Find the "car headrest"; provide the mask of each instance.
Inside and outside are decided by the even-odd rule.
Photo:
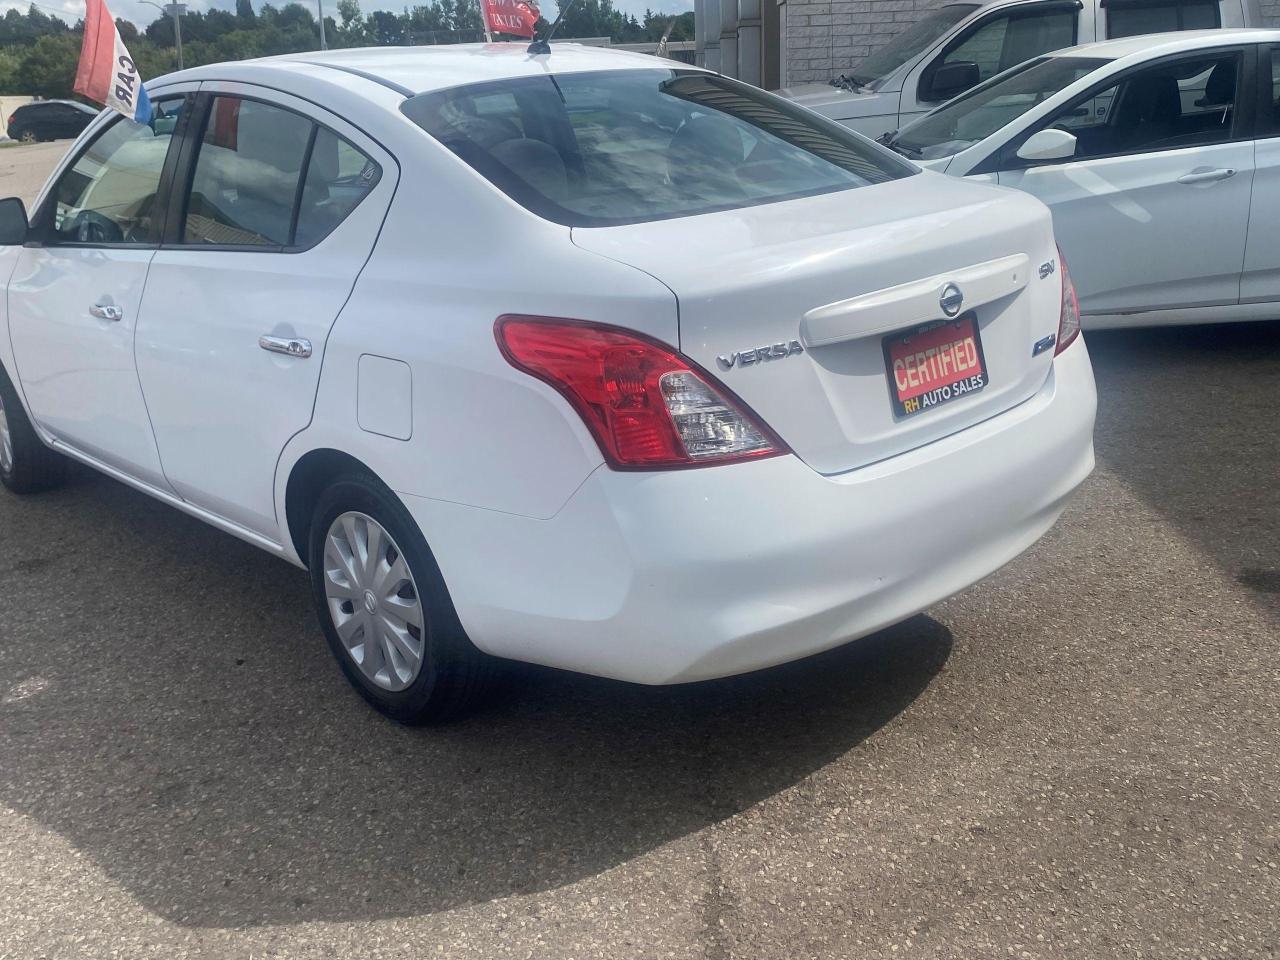
[[[1204,98],[1196,102],[1198,106],[1217,106],[1230,104],[1234,101],[1236,88],[1236,65],[1234,60],[1225,60],[1218,63],[1213,69],[1206,83]]]
[[[568,180],[564,161],[552,146],[543,141],[522,137],[517,139],[505,140],[491,148],[491,156],[533,187],[544,196],[556,201],[563,199],[567,192]]]
[[[1152,121],[1166,121],[1174,119],[1181,115],[1181,98],[1176,78],[1170,73],[1139,75],[1130,81],[1120,108],[1121,117],[1127,122]]]
[[[685,122],[673,135],[667,150],[668,175],[672,183],[678,185],[714,185],[721,188],[741,189],[735,173],[745,158],[743,142],[737,129],[728,121],[716,115],[699,115]]]

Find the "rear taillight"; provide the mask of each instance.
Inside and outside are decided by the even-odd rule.
[[[610,465],[619,469],[664,469],[717,464],[773,456],[786,452],[785,446],[748,409],[713,378],[670,347],[642,335],[611,326],[570,320],[508,315],[499,318],[494,327],[498,345],[511,365],[550,384],[568,400],[585,422]]]
[[[1061,308],[1055,355],[1063,352],[1080,335],[1080,310],[1078,296],[1065,259],[1059,246],[1058,252],[1061,280]]]

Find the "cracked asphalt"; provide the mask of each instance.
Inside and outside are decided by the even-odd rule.
[[[895,628],[817,658],[741,678],[675,688],[647,688],[516,666],[490,708],[450,727],[409,730],[379,719],[349,690],[321,640],[303,573],[86,470],[61,491],[22,500],[0,490],[0,959],[44,958],[709,958],[1276,958],[1280,944],[1280,323],[1089,334],[1099,384],[1098,469],[1045,540],[987,581]]]

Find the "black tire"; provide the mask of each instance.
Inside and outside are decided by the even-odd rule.
[[[12,462],[5,463],[7,459],[0,449],[0,484],[12,491],[21,494],[36,493],[57,487],[65,480],[68,463],[66,459],[45,446],[36,433],[4,369],[0,367],[0,397],[12,451]]]
[[[464,634],[437,563],[418,527],[401,501],[375,477],[360,472],[339,477],[319,496],[310,527],[308,560],[315,606],[328,643],[345,676],[368,703],[387,716],[404,724],[424,724],[456,718],[481,702],[492,685],[496,661],[478,650]],[[425,621],[422,664],[416,677],[405,689],[392,692],[373,683],[362,671],[339,637],[325,590],[325,546],[331,525],[339,517],[348,512],[361,513],[376,521],[399,546],[417,587]]]

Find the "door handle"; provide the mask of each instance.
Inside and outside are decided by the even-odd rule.
[[[1195,170],[1177,178],[1179,183],[1186,184],[1196,184],[1213,182],[1227,179],[1235,175],[1236,170],[1232,168],[1217,168],[1219,169]]]
[[[265,335],[259,338],[259,346],[264,350],[296,358],[303,359],[311,357],[313,350],[311,341],[303,338],[290,338]]]
[[[123,309],[119,306],[108,303],[97,303],[90,307],[89,311],[92,316],[99,319],[115,322],[117,322],[123,319]]]

